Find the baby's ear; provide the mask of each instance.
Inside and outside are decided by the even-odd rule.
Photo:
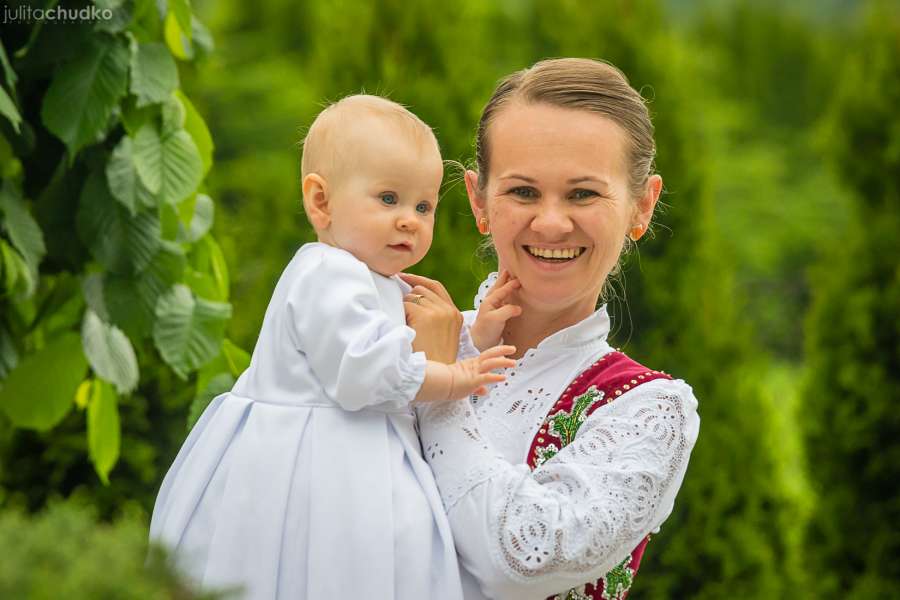
[[[315,173],[310,173],[303,178],[302,183],[303,205],[308,218],[313,227],[317,230],[324,230],[328,228],[331,222],[330,209],[328,201],[327,184],[326,179]]]

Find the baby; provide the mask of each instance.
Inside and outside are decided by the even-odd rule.
[[[405,324],[403,301],[422,302],[396,274],[420,261],[430,247],[443,167],[437,142],[430,128],[402,106],[377,96],[350,96],[325,109],[314,121],[304,142],[302,180],[304,208],[319,240],[299,248],[275,287],[250,364],[231,391],[214,399],[189,435],[162,484],[151,522],[151,537],[173,548],[178,563],[204,587],[239,586],[246,598],[286,598],[461,599],[455,548],[432,474],[422,458],[411,403],[460,399],[504,378],[490,371],[514,365],[511,346],[497,346],[474,358],[449,364],[431,361],[411,347],[415,332]]]

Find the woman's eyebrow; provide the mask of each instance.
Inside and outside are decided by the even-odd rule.
[[[583,176],[567,180],[567,183],[572,185],[584,182],[595,182],[603,185],[608,187],[609,185],[608,181],[605,179],[592,176]]]
[[[515,174],[508,174],[510,175],[505,175],[498,178],[502,180],[511,179],[517,179],[525,181],[531,183],[536,183],[535,179],[523,175]]]

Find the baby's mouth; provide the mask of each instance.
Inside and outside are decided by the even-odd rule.
[[[531,255],[539,260],[558,263],[571,261],[577,258],[585,251],[586,247],[574,246],[563,248],[551,248],[526,245],[522,247]]]

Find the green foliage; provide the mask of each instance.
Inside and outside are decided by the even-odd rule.
[[[145,523],[133,517],[123,518],[113,524],[97,524],[95,513],[76,502],[54,504],[41,514],[30,518],[17,511],[0,512],[0,547],[11,549],[0,564],[0,597],[39,600],[66,598],[70,600],[121,599],[141,600],[179,598],[186,600],[197,598],[213,598],[211,594],[200,594],[167,563],[161,550],[147,547]]]
[[[0,194],[0,387],[0,429],[6,433],[0,452],[8,465],[24,460],[18,452],[39,446],[43,472],[59,470],[60,487],[39,492],[10,469],[0,470],[0,504],[5,491],[35,509],[54,491],[65,493],[94,484],[82,476],[69,477],[78,462],[60,461],[60,449],[72,450],[69,427],[80,422],[82,441],[77,444],[104,485],[111,486],[120,457],[139,476],[121,489],[141,488],[131,495],[149,508],[155,487],[184,433],[183,423],[194,388],[173,394],[168,372],[186,380],[223,351],[225,324],[230,317],[227,266],[211,233],[215,207],[201,185],[212,163],[213,142],[203,119],[179,88],[179,72],[212,49],[209,35],[184,1],[129,0],[110,4],[113,18],[62,23],[13,21],[4,27],[0,56],[3,68],[0,99],[0,162],[4,182]],[[166,415],[159,424],[171,426],[174,433],[149,435],[133,407]],[[94,485],[92,492],[107,513],[116,512],[113,498]],[[143,431],[143,455],[125,447],[135,430]],[[72,417],[76,405],[86,413]],[[181,424],[169,421],[180,412]],[[56,434],[28,434],[27,429]]]
[[[895,525],[900,519],[900,418],[895,402],[900,396],[900,275],[897,259],[900,254],[900,119],[900,12],[890,3],[874,3],[858,36],[858,43],[841,72],[841,82],[826,132],[831,157],[846,186],[852,190],[859,202],[852,228],[815,272],[815,298],[806,324],[809,371],[804,393],[808,452],[814,484],[821,494],[810,532],[810,559],[822,575],[818,583],[823,595],[846,598],[897,597],[900,593],[900,535]]]

